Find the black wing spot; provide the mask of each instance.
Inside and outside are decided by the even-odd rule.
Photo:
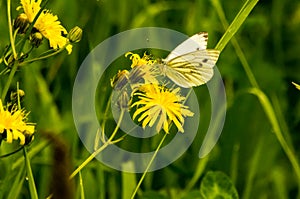
[[[197,66],[202,67],[203,66],[202,63],[198,63],[200,64]]]
[[[206,59],[204,59],[201,61],[205,63],[209,60],[205,58]]]

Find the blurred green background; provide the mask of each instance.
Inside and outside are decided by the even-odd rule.
[[[57,15],[64,26],[68,30],[77,25],[83,29],[83,37],[79,44],[74,45],[72,54],[63,53],[44,61],[37,62],[21,69],[17,76],[21,89],[25,90],[26,96],[23,106],[30,111],[30,121],[36,122],[38,130],[54,132],[67,145],[72,163],[72,170],[80,164],[89,155],[77,135],[72,116],[72,90],[77,71],[85,58],[94,47],[111,36],[126,30],[139,27],[160,27],[172,29],[190,35],[206,30],[209,34],[208,47],[213,49],[225,31],[211,0],[170,0],[166,1],[144,0],[99,0],[79,1],[49,1],[47,8]],[[194,90],[201,98],[200,106],[201,112],[200,127],[196,138],[186,153],[175,162],[165,168],[148,174],[142,185],[138,198],[178,198],[183,193],[198,192],[203,174],[195,182],[190,191],[186,189],[200,165],[204,165],[203,175],[208,171],[222,171],[230,177],[241,198],[265,199],[270,198],[296,198],[298,190],[298,181],[290,162],[276,138],[272,127],[257,97],[247,92],[251,85],[233,46],[229,43],[222,52],[217,64],[225,84],[227,97],[227,115],[224,128],[218,143],[205,161],[198,158],[198,152],[210,120],[210,101],[205,85]],[[296,0],[263,0],[258,3],[235,36],[262,91],[269,97],[284,136],[298,158],[300,151],[300,92],[290,82],[300,83],[300,2]],[[82,176],[85,198],[126,198],[123,193],[132,189],[126,180],[139,179],[140,174],[126,174],[106,167],[96,160],[83,169]],[[38,133],[29,149],[36,150],[31,161],[40,198],[45,198],[49,193],[49,185],[54,166],[52,162],[52,144],[40,145],[46,139]],[[20,154],[1,160],[3,169],[0,173],[1,186],[0,191],[7,191],[7,182],[14,181],[14,176],[8,177],[8,172],[14,173],[20,166]],[[2,1],[0,5],[0,49],[9,43],[6,16],[6,3]],[[235,18],[245,1],[221,1],[224,12],[229,23]],[[115,67],[108,75],[106,87],[102,85],[103,92],[99,99],[100,107],[105,107],[102,103],[108,96],[111,88],[109,80],[117,70]],[[151,147],[140,144],[138,140],[123,141],[125,146],[145,147],[154,150],[158,142],[154,137]],[[130,66],[130,62],[124,57],[118,69]],[[29,198],[26,183],[19,198]],[[13,17],[18,16],[14,8],[19,5],[19,1],[12,0]],[[78,176],[75,180],[76,198],[80,197]],[[109,117],[108,128],[114,128],[113,118]],[[100,108],[99,116],[104,111]],[[138,148],[141,152],[146,149]],[[48,45],[44,39],[44,46]]]

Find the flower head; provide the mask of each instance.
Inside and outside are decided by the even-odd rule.
[[[49,44],[53,49],[57,49],[65,47],[69,54],[70,54],[72,50],[72,46],[69,41],[67,37],[63,36],[68,34],[67,33],[66,29],[62,26],[56,15],[54,15],[47,10],[43,10],[36,21],[34,25],[34,28],[39,32],[46,38],[49,40]],[[41,2],[41,0],[36,1],[34,0],[21,0],[21,4],[24,12],[27,16],[29,23],[32,23],[34,19],[38,13],[41,8],[40,6]]]
[[[129,58],[132,62],[131,67],[132,69],[129,76],[130,83],[136,87],[142,84],[150,84],[148,83],[158,84],[158,82],[156,78],[157,75],[158,77],[158,72],[155,66],[154,68],[153,65],[156,61],[151,59],[150,56],[145,53],[143,57],[141,58],[138,54],[134,54],[134,53],[129,52],[125,54],[125,57],[130,56]],[[144,80],[143,82],[140,80]]]
[[[143,121],[142,126],[144,129],[148,124],[151,128],[157,122],[156,131],[159,132],[163,128],[166,133],[169,133],[169,124],[173,121],[177,128],[180,132],[184,132],[183,126],[184,122],[184,117],[189,116],[193,116],[193,113],[187,109],[189,108],[181,103],[186,99],[179,94],[180,88],[173,89],[169,89],[159,85],[155,84],[146,84],[141,86],[135,94],[138,96],[138,100],[130,106],[132,107],[136,106],[137,108],[133,115],[133,119],[140,115],[138,119],[139,122]]]
[[[145,53],[144,54],[142,58],[137,54],[135,54],[131,52],[127,52],[125,55],[125,57],[130,56],[129,59],[132,60],[131,68],[133,68],[137,66],[148,65],[153,65],[156,61],[151,59],[151,57]]]
[[[10,111],[9,111],[2,105],[2,101],[0,99],[0,138],[5,140],[6,142],[10,143],[14,140],[18,140],[20,141],[20,145],[23,145],[27,143],[28,139],[31,139],[35,130],[35,126],[33,124],[29,123],[26,122],[28,113],[27,115],[24,110],[19,110],[15,107],[17,106],[12,106],[12,110]]]
[[[130,60],[132,60],[132,66],[131,64],[132,69],[130,72],[127,70],[118,71],[118,72],[111,80],[111,86],[115,88],[116,89],[120,89],[124,88],[128,83],[133,91],[134,90],[142,84],[150,84],[148,83],[158,84],[158,82],[156,78],[157,74],[157,70],[151,65],[156,62],[154,61],[156,60],[151,60],[149,55],[144,54],[144,55],[141,59],[138,54],[134,54],[130,52],[129,52],[125,54],[126,58],[129,54],[130,56]]]

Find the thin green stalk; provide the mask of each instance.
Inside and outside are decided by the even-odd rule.
[[[85,197],[83,183],[81,172],[79,172],[79,181],[80,191],[80,195],[81,197],[79,198],[84,199],[85,199]]]
[[[157,155],[157,154],[163,143],[167,135],[167,133],[165,133],[164,136],[160,142],[152,157],[147,166],[144,172],[143,173],[143,174],[138,183],[131,197],[131,199],[135,199],[134,198],[144,179],[148,171],[154,160]]]
[[[239,158],[240,154],[239,153],[240,145],[239,143],[235,143],[232,150],[232,156],[230,168],[230,177],[234,185],[235,183],[236,185],[238,173],[239,171],[239,167],[238,162],[239,164]]]
[[[35,184],[34,179],[32,172],[32,171],[29,158],[27,154],[27,150],[25,146],[23,149],[25,161],[26,169],[29,185],[29,187],[31,199],[38,199],[38,196]]]
[[[240,60],[248,77],[250,82],[254,87],[259,88],[258,84],[251,70],[246,58],[239,45],[238,42],[234,36],[229,34],[232,30],[229,28],[233,26],[232,24],[237,23],[234,21],[237,21],[241,20],[236,17],[230,26],[229,25],[227,21],[226,17],[219,0],[212,0],[213,5],[215,8],[219,16],[221,22],[223,26],[226,31],[225,33],[221,39],[218,43],[215,48],[219,50],[220,50],[223,45],[221,42],[222,42],[222,38],[226,38],[228,37],[228,39],[223,39],[228,42],[231,38],[232,45],[234,46],[236,53]],[[243,7],[241,10],[247,10],[249,9],[245,9],[244,6]],[[254,6],[255,6],[254,3],[249,5]],[[241,16],[245,16],[245,14],[241,14]],[[253,0],[257,3],[258,0]],[[245,20],[244,18],[243,22]]]
[[[9,88],[14,76],[16,71],[17,71],[18,66],[19,65],[15,63],[12,67],[12,69],[10,73],[7,81],[6,82],[2,92],[1,99],[3,102],[5,98]]]
[[[87,164],[91,161],[102,151],[110,144],[107,142],[105,142],[102,146],[91,154],[83,163],[79,165],[77,169],[70,175],[69,179],[71,179],[77,175]]]
[[[17,55],[15,47],[15,41],[13,35],[12,25],[11,18],[11,0],[7,0],[7,14],[8,20],[9,34],[11,46],[13,52],[13,56],[15,60],[17,59]]]
[[[10,184],[10,190],[8,195],[7,198],[12,199],[17,199],[20,195],[24,182],[26,173],[25,172],[25,167],[21,167],[21,169],[20,167],[17,175],[14,179],[14,180],[13,184]],[[3,198],[3,195],[2,197],[0,193],[0,198]]]
[[[256,88],[253,88],[249,90],[250,93],[256,95],[258,98],[271,124],[277,139],[287,156],[290,161],[295,172],[297,177],[298,183],[298,189],[300,192],[300,168],[297,157],[296,156],[291,148],[285,139],[282,132],[273,107],[267,96],[260,90]],[[298,198],[300,198],[300,196],[298,193]]]
[[[256,146],[255,145],[255,149],[254,153],[249,161],[249,167],[248,172],[246,177],[245,186],[243,193],[242,199],[248,199],[251,195],[251,191],[253,186],[253,182],[255,179],[256,171],[260,164],[260,161],[259,161],[261,157],[263,147],[262,147],[264,143],[263,140],[265,138],[260,138],[260,139]],[[253,196],[255,195],[254,193]]]
[[[71,179],[76,175],[91,161],[102,151],[108,146],[111,144],[115,143],[113,140],[116,134],[117,133],[123,118],[125,110],[123,109],[122,108],[120,115],[117,125],[114,130],[114,131],[110,137],[106,142],[104,142],[102,146],[91,154],[81,165],[79,165],[77,169],[70,175],[69,179]]]
[[[107,118],[108,111],[110,106],[106,106],[105,110],[103,116],[104,114],[104,116],[101,127],[102,131],[102,134],[100,131],[100,127],[98,130],[96,134],[94,145],[94,150],[98,150],[97,149],[99,145],[99,141],[102,140],[102,141],[105,140],[105,126]],[[110,104],[111,102],[112,95],[111,94],[113,93],[111,93],[109,98],[107,104]]]
[[[273,107],[267,96],[259,89],[259,86],[253,74],[245,56],[240,47],[237,41],[233,36],[232,32],[236,32],[237,31],[236,27],[240,24],[240,21],[244,21],[252,9],[259,0],[251,0],[246,2],[241,10],[232,23],[229,27],[223,10],[221,5],[218,0],[211,0],[214,6],[225,29],[227,28],[225,33],[215,48],[221,51],[229,41],[230,39],[240,60],[248,78],[253,88],[250,89],[250,93],[254,94],[258,97],[261,104],[271,124],[277,139],[282,147],[291,163],[294,170],[296,174],[298,181],[298,189],[300,192],[300,167],[296,156],[293,151],[289,145],[286,141],[283,135],[277,118]],[[300,194],[298,194],[298,198],[300,198]],[[239,19],[241,16],[242,20]],[[246,7],[249,6],[249,8]]]
[[[198,164],[195,172],[192,178],[189,182],[185,189],[185,193],[188,193],[195,185],[203,173],[204,170],[207,164],[209,159],[210,159],[210,156],[208,155],[206,156],[205,157],[198,160]]]
[[[247,0],[247,1],[243,6],[233,21],[227,29],[225,33],[219,41],[215,48],[216,49],[222,51],[235,34],[246,19],[247,17],[255,6],[257,4],[258,0]],[[211,0],[214,6],[219,4],[218,0]]]
[[[25,61],[19,64],[19,66],[23,66],[30,63],[37,61],[38,61],[49,58],[50,57],[60,53],[61,52],[66,48],[61,48],[56,51],[50,54],[43,56],[35,58],[34,58],[30,60]]]

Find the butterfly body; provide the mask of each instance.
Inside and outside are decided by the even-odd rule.
[[[163,75],[166,76],[179,86],[187,88],[197,86],[204,84],[212,78],[213,74],[213,68],[218,59],[219,55],[219,51],[211,49],[206,49],[208,36],[206,32],[202,32],[197,34],[196,34],[186,40],[174,49],[166,58],[161,60],[158,64],[159,68],[159,72]]]

